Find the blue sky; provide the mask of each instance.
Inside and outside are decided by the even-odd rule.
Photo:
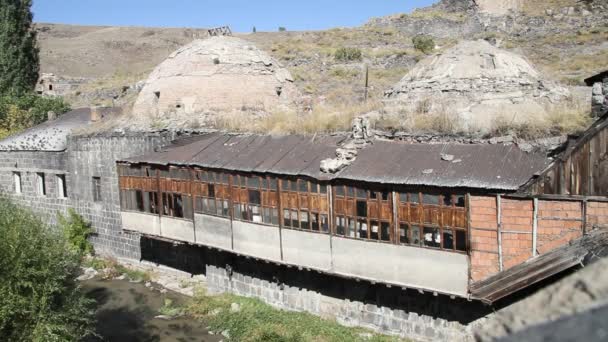
[[[366,22],[370,17],[410,11],[415,8],[431,5],[436,0],[306,0],[302,1],[284,0],[267,0],[263,1],[243,0],[174,0],[170,1],[164,0],[34,0],[33,10],[35,22],[63,23],[67,24],[170,27],[212,27],[224,25],[230,25],[234,31],[247,32],[254,26],[260,31],[276,31],[279,26],[283,26],[290,30],[309,30],[324,29],[333,27],[358,26]]]

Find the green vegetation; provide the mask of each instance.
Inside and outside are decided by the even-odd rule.
[[[284,32],[288,30],[284,27],[279,27],[278,30],[280,32]]]
[[[6,199],[0,197],[0,341],[77,341],[93,333],[92,326],[93,318],[92,301],[86,299],[75,280],[80,271],[80,254],[74,252],[69,243],[60,231],[46,225],[29,211],[21,209]]]
[[[334,54],[334,58],[338,61],[345,62],[360,61],[362,58],[362,52],[361,50],[357,48],[345,47],[340,47]]]
[[[18,95],[8,95],[0,96],[0,139],[41,123],[47,120],[47,112],[52,111],[60,115],[70,110],[70,106],[60,98],[51,98],[41,97],[30,93]]]
[[[427,36],[423,35],[418,35],[414,37],[411,39],[415,49],[424,53],[427,54],[431,53],[435,48],[435,42],[432,37]]]
[[[33,17],[30,9],[32,4],[32,0],[0,0],[0,94],[14,94],[19,95],[33,90],[38,79],[39,73],[39,52],[36,41],[36,33],[33,29],[32,24]]]
[[[228,294],[217,296],[208,296],[203,291],[199,290],[186,308],[186,313],[209,323],[211,330],[219,332],[227,332],[227,341],[252,342],[265,341],[288,342],[323,341],[328,342],[337,341],[401,341],[397,338],[373,334],[363,329],[344,327],[333,321],[323,319],[307,313],[291,312],[275,309],[259,300],[240,297]]]
[[[83,267],[92,268],[99,272],[103,272],[102,277],[106,279],[113,279],[124,275],[127,280],[135,282],[143,282],[150,281],[152,277],[152,273],[127,267],[121,264],[117,260],[106,258],[90,257],[83,260]]]
[[[60,214],[58,214],[58,220],[59,226],[65,234],[65,236],[73,251],[81,255],[92,255],[94,252],[93,246],[88,238],[93,232],[93,230],[90,223],[86,222],[74,209],[70,208],[68,211],[67,217]]]
[[[184,315],[184,309],[174,304],[173,300],[166,298],[165,297],[163,305],[159,310],[159,312],[161,315],[173,318]]]

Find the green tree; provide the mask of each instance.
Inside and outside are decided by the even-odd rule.
[[[0,0],[0,94],[21,94],[33,90],[38,79],[39,75],[39,51],[37,46],[36,35],[32,25],[33,16],[31,10],[32,0]]]
[[[22,130],[41,123],[47,120],[47,115],[48,111],[54,111],[58,116],[70,110],[70,106],[60,98],[51,98],[38,96],[32,93],[28,93],[17,96],[12,96],[8,95],[0,96],[0,138],[12,134],[16,133]]]
[[[58,341],[79,341],[84,337],[93,334],[93,302],[85,297],[75,279],[80,271],[81,255],[73,250],[59,229],[47,226],[29,211],[19,208],[4,197],[0,200],[0,341]]]
[[[278,30],[280,32],[284,32],[288,30],[284,27],[279,27]]]
[[[70,208],[68,211],[67,217],[61,214],[58,215],[58,223],[73,251],[82,255],[89,255],[93,254],[94,250],[93,246],[88,239],[93,232],[93,230],[90,223],[84,220],[84,218],[77,213],[74,209]]]

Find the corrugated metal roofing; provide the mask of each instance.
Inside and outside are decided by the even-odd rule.
[[[329,179],[331,175],[323,174],[319,167],[321,159],[334,158],[336,147],[344,138],[325,136],[316,138],[292,135],[286,136],[236,135],[214,133],[205,136],[193,143],[183,146],[170,146],[162,151],[140,157],[129,158],[124,161],[134,163],[148,163],[166,165],[190,165],[211,168],[237,171],[307,176],[319,179]]]
[[[519,149],[516,145],[488,144],[417,144],[382,141],[376,141],[374,144],[360,151],[354,163],[339,174],[339,178],[389,184],[418,185],[444,187],[455,187],[506,190],[516,190],[525,183],[536,173],[544,169],[549,161],[543,153],[527,153]],[[442,160],[442,155],[454,156],[452,161]]]
[[[345,138],[332,136],[308,137],[294,135],[286,136],[237,135],[214,133],[201,137],[198,141],[182,146],[173,145],[160,152],[140,157],[128,158],[125,162],[158,164],[188,165],[236,171],[266,173],[311,177],[322,180],[340,179],[389,184],[505,190],[516,190],[548,165],[549,161],[543,153],[526,153],[515,145],[465,144],[417,144],[389,141],[376,141],[360,151],[354,163],[336,174],[325,174],[320,171],[321,160],[335,157],[335,150]],[[452,162],[441,159],[443,154],[453,156]]]
[[[51,121],[47,121],[13,136],[0,141],[0,151],[62,151],[66,149],[67,145],[67,137],[74,129],[86,126],[91,124],[90,118],[91,114],[90,108],[79,108],[71,111],[60,116],[56,119]],[[121,110],[118,108],[99,108],[103,117],[113,115]]]

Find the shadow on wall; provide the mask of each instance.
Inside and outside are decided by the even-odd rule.
[[[210,249],[202,246],[180,245],[154,239],[141,237],[142,259],[154,263],[171,267],[186,272],[194,274],[206,274],[206,268],[210,266],[224,270],[228,269],[233,278],[237,274],[277,284],[281,288],[290,287],[319,293],[326,296],[343,300],[355,301],[376,306],[402,310],[418,314],[467,324],[492,312],[491,308],[479,302],[470,302],[462,298],[453,298],[443,295],[434,296],[430,293],[419,293],[418,290],[410,289],[405,290],[380,284],[373,284],[367,281],[357,281],[311,271],[300,270],[296,267],[288,268],[284,266],[235,255],[230,253]]]

